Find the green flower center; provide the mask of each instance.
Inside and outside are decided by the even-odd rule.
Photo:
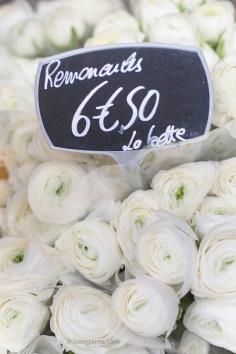
[[[12,259],[13,263],[17,264],[22,262],[24,259],[24,255],[25,254],[21,253],[19,254],[18,254]]]
[[[17,319],[20,313],[19,312],[15,310],[10,308],[7,312],[6,315],[5,319],[7,327],[11,327],[10,326],[13,321]]]
[[[96,261],[98,260],[98,256],[96,251],[95,250],[90,248],[90,250],[87,246],[87,245],[81,242],[78,242],[78,246],[82,254],[83,255],[85,256],[92,261]]]
[[[137,311],[144,307],[148,302],[148,300],[139,300],[141,301],[137,301],[134,305],[134,310]]]
[[[229,258],[225,258],[227,259],[223,260],[220,270],[223,271],[227,270],[231,265],[235,263],[235,258],[231,257]]]
[[[177,190],[175,193],[175,196],[177,201],[181,201],[184,197],[185,191],[184,185],[181,185]]]
[[[144,226],[145,222],[144,217],[141,217],[141,216],[135,220],[135,224],[136,226],[141,228],[142,227]]]
[[[66,190],[65,185],[64,183],[61,183],[58,187],[55,192],[58,197],[64,196],[62,195],[64,194]]]

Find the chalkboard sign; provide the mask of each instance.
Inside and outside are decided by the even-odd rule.
[[[35,89],[37,112],[42,123],[42,127],[51,146],[56,148],[88,152],[123,152],[138,150],[145,148],[157,148],[174,143],[188,141],[204,135],[209,129],[212,112],[212,89],[207,66],[201,53],[198,49],[187,47],[181,47],[150,44],[133,44],[102,47],[94,49],[85,49],[68,52],[44,59],[40,62],[38,70]]]

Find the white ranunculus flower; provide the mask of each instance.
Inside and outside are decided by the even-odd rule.
[[[97,219],[93,220],[85,220],[74,225],[66,230],[62,236],[56,241],[56,247],[68,258],[67,260],[71,266],[73,271],[79,271],[84,277],[97,284],[103,284],[111,278],[120,268],[122,261],[122,255],[116,238],[116,234],[112,226],[108,223],[101,219]]]
[[[65,49],[71,49],[78,48],[84,38],[86,31],[86,27],[85,23],[79,14],[72,8],[66,6],[62,6],[55,9],[52,14],[45,18],[44,28],[45,30],[45,36],[49,45],[49,49],[52,45],[58,52]]]
[[[192,292],[199,297],[221,298],[228,297],[232,297],[236,295],[236,281],[235,277],[236,267],[236,222],[234,221],[213,227],[204,237],[201,242],[198,254],[196,265],[195,276],[193,277]]]
[[[212,45],[216,45],[220,37],[226,29],[234,23],[235,13],[234,5],[229,1],[214,1],[212,2],[208,2],[198,7],[193,13],[193,19],[195,20],[201,35],[204,40],[212,44]]]
[[[125,260],[127,264],[129,270],[132,274],[136,274],[139,270],[140,267],[137,261],[136,249],[139,238],[139,233],[141,229],[155,218],[158,208],[158,204],[155,199],[154,193],[151,190],[145,191],[138,190],[133,193],[121,204],[115,224],[117,232],[118,241],[124,254]]]
[[[8,41],[8,46],[11,52],[15,55],[25,57],[32,58],[41,56],[45,51],[45,38],[43,25],[37,20],[32,18],[33,19],[29,19],[23,20],[14,25],[9,31],[8,36],[9,36]]]
[[[111,14],[110,14],[99,21],[95,27],[94,31],[94,35],[96,35],[101,32],[104,32],[112,30],[115,28],[131,31],[136,32],[134,31],[139,31],[139,27],[138,23],[135,18],[126,11],[122,10],[120,10]]]
[[[56,224],[50,223],[44,223],[39,221],[33,213],[29,205],[27,198],[27,191],[21,187],[13,196],[9,201],[7,206],[6,217],[6,226],[7,234],[17,237],[24,237],[28,239],[41,241],[41,242],[49,244],[53,244],[56,239],[64,232],[65,228],[63,225]]]
[[[233,56],[236,56],[236,24],[234,23],[233,25],[229,26],[220,38],[217,48],[217,52],[220,57],[221,58]]]
[[[29,121],[21,122],[15,126],[11,136],[10,143],[10,148],[13,155],[13,157],[18,164],[22,164],[29,160],[30,158],[28,150],[29,149],[29,145],[38,127],[38,122],[34,120],[30,121],[31,120],[27,120]]]
[[[174,14],[179,13],[179,11],[178,7],[173,1],[169,0],[131,0],[131,9],[135,16],[140,22],[142,27],[145,32],[148,32],[151,25],[152,26],[156,21],[156,20],[163,16],[170,14]]]
[[[212,193],[220,197],[229,197],[236,196],[236,157],[234,157],[220,162],[219,165],[217,176],[216,180],[212,188]]]
[[[219,60],[219,56],[217,54],[207,43],[203,43],[201,46],[201,49],[202,51],[208,66],[208,67],[211,72]]]
[[[236,328],[236,306],[235,302],[230,301],[221,299],[198,299],[188,308],[185,314],[184,319],[184,324],[187,329],[192,332],[198,335],[204,339],[208,342],[218,347],[224,348],[234,352],[236,351],[236,340],[234,328]]]
[[[110,296],[97,289],[91,287],[79,285],[60,288],[55,297],[51,308],[52,316],[50,324],[53,331],[59,343],[63,345],[66,350],[70,350],[76,353],[100,353],[99,347],[103,349],[104,354],[106,347],[115,346],[122,346],[122,341],[120,337],[123,333],[124,329],[116,313],[112,307],[112,300]]]
[[[88,39],[85,44],[85,47],[93,47],[106,45],[111,44],[128,43],[139,42],[143,42],[144,38],[144,34],[138,31],[127,31],[126,29],[122,29],[114,27],[116,28],[113,29],[108,31],[102,32],[100,32],[96,35],[95,36]]]
[[[10,296],[0,297],[0,346],[12,352],[17,352],[26,348],[43,330],[49,318],[49,312],[47,307],[39,301],[35,296],[27,294],[18,295],[14,296]]]
[[[214,100],[216,112],[213,122],[216,126],[221,126],[226,124],[228,120],[236,119],[236,109],[235,105],[236,95],[236,57],[230,57],[218,62],[214,69],[212,74],[213,76],[214,92],[215,100]]]
[[[165,43],[185,45],[194,46],[198,47],[200,43],[199,40],[199,36],[197,31],[193,24],[186,15],[180,14],[174,14],[170,15],[164,16],[160,18],[150,26],[150,28],[147,33],[149,40],[153,42]]]
[[[50,336],[42,335],[37,338],[25,349],[19,353],[17,354],[63,354],[63,350],[61,345],[59,344],[54,336]]]
[[[30,206],[34,214],[40,221],[45,222],[63,224],[67,224],[84,216],[87,212],[90,203],[88,182],[86,172],[77,164],[72,162],[60,161],[51,161],[40,164],[34,171],[30,179],[28,187],[28,198]]]
[[[195,241],[197,238],[189,225],[184,221],[167,212],[161,211],[157,213],[157,220],[153,223],[142,230],[140,234],[137,248],[138,260],[144,269],[148,274],[164,283],[175,287],[180,297],[183,297],[189,291],[194,271],[194,265],[197,255],[197,249]]]
[[[210,350],[210,344],[195,334],[185,330],[181,339],[181,341],[178,349],[181,354],[209,354]]]
[[[16,0],[0,6],[0,21],[1,25],[0,32],[0,42],[6,42],[9,40],[8,36],[8,32],[12,26],[23,20],[25,20],[31,17],[33,13],[33,11],[28,1],[22,0]]]
[[[0,178],[0,207],[6,206],[9,196],[10,198],[11,191],[9,183],[7,180],[3,179]]]
[[[14,111],[31,112],[35,112],[34,104],[34,100],[33,87],[26,82],[22,81],[10,80],[0,80],[0,111]]]
[[[187,219],[191,218],[203,199],[211,189],[215,181],[218,164],[217,162],[200,162],[191,163],[185,164],[166,171],[161,171],[156,174],[152,181],[152,187],[155,193],[157,202],[159,203],[160,208],[171,212],[176,215]]]
[[[117,313],[120,319],[129,329],[142,336],[151,337],[159,336],[165,334],[169,335],[173,329],[178,315],[178,300],[176,294],[171,288],[149,276],[143,276],[135,279],[125,281],[117,288],[113,294],[113,306]],[[157,319],[161,317],[161,322]]]
[[[194,222],[196,229],[200,235],[205,235],[213,227],[226,222],[230,222],[236,219],[236,197],[211,197],[207,197],[204,199],[194,217]]]
[[[25,239],[17,237],[5,237],[0,240],[0,280],[1,284],[0,295],[4,296],[8,294],[14,295],[24,293],[30,293],[34,295],[37,295],[40,300],[46,300],[50,297],[59,278],[54,264],[51,259],[56,258],[56,251],[49,246],[37,244],[34,242],[30,242]]]

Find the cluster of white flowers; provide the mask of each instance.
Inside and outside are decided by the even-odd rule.
[[[235,12],[232,2],[220,0],[130,0],[128,8],[121,0],[66,0],[40,1],[34,9],[24,0],[16,0],[0,7],[0,354],[60,354],[64,352],[79,354],[163,354],[171,348],[185,354],[208,354],[210,344],[236,352],[236,90],[236,35]],[[75,48],[134,42],[152,42],[197,47],[201,49],[211,72],[214,89],[214,127],[208,137],[197,143],[171,147],[165,150],[141,152],[137,168],[132,166],[120,166],[107,156],[55,151],[49,148],[40,129],[35,113],[33,88],[37,66],[40,57]],[[186,329],[179,344],[172,340],[172,334],[181,321]],[[186,310],[185,302],[191,303]]]
[[[1,24],[0,37],[0,43],[6,44],[12,53],[20,56],[32,58],[53,53],[76,48],[83,45],[84,42],[89,35],[92,28],[99,19],[116,10],[123,7],[121,2],[112,0],[100,0],[98,5],[97,0],[64,0],[40,1],[34,10],[26,0],[17,0],[12,3],[1,6],[0,11],[0,20]]]

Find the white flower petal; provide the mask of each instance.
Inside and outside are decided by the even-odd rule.
[[[182,165],[166,171],[161,171],[157,173],[152,182],[152,187],[155,193],[157,201],[162,209],[169,211],[178,216],[188,219],[190,219],[195,211],[198,207],[203,199],[212,187],[215,181],[218,162],[196,162]]]
[[[113,305],[120,319],[129,329],[142,336],[150,337],[154,337],[166,334],[170,334],[175,324],[178,313],[178,300],[176,294],[171,288],[149,276],[144,276],[134,279],[125,281],[119,286],[113,294]]]

